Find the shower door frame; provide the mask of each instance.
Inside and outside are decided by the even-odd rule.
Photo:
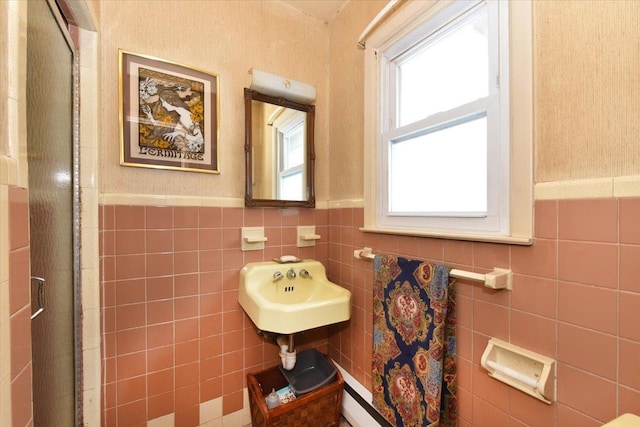
[[[72,58],[72,91],[70,95],[72,99],[72,163],[71,167],[72,177],[72,256],[73,318],[74,400],[74,410],[75,426],[83,426],[83,355],[82,332],[82,299],[81,260],[81,198],[80,175],[80,92],[80,69],[78,48],[69,30],[70,17],[64,16],[64,8],[60,7],[56,0],[45,0],[49,9],[57,24],[59,29],[69,48]]]

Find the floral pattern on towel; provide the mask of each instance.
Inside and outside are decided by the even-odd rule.
[[[452,427],[457,425],[455,312],[454,281],[448,279],[450,267],[397,257],[377,255],[374,262],[374,344],[372,379],[373,403],[380,413],[394,426],[417,427]]]

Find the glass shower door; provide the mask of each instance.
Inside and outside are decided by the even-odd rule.
[[[74,108],[73,52],[47,0],[28,1],[27,54],[27,135],[29,183],[30,234],[32,289],[32,314],[37,311],[41,302],[45,309],[32,319],[33,411],[35,426],[76,426],[75,411],[74,289],[74,148],[73,120]]]

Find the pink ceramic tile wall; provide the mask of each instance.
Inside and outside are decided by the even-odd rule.
[[[33,417],[31,403],[32,392],[31,338],[30,278],[29,218],[28,203],[28,193],[26,189],[11,187],[9,191],[9,291],[10,328],[11,340],[11,371],[12,417],[14,426],[26,426],[33,424]]]
[[[372,305],[372,262],[353,259],[353,251],[368,245],[381,252],[435,261],[483,273],[497,266],[514,270],[513,292],[491,291],[460,280],[457,290],[460,418],[462,426],[546,426],[599,425],[619,414],[640,407],[640,376],[636,361],[640,359],[640,262],[640,199],[602,199],[537,202],[535,210],[535,243],[528,247],[361,233],[363,209],[304,210],[105,206],[102,210],[101,245],[105,379],[103,412],[105,425],[124,425],[174,412],[180,425],[196,425],[197,403],[222,396],[225,414],[241,408],[245,374],[277,363],[275,351],[259,337],[236,303],[238,271],[244,263],[291,253],[325,261],[331,279],[351,290],[353,297],[352,322],[329,327],[329,350],[333,357],[367,388],[371,386]],[[487,377],[479,365],[480,357],[490,335],[553,357],[558,361],[558,402],[548,406]],[[240,252],[239,227],[263,225],[269,240],[265,252]],[[315,223],[319,234],[329,238],[313,250],[295,248],[294,226]],[[320,329],[307,338],[308,345],[327,347],[325,331]]]
[[[244,263],[267,260],[285,254],[317,259],[325,263],[328,258],[328,215],[326,210],[118,206],[102,206],[100,210],[100,249],[102,300],[103,378],[102,425],[120,427],[138,424],[171,413],[175,414],[175,426],[199,426],[199,403],[222,397],[224,415],[242,409],[246,374],[264,369],[279,362],[277,347],[264,341],[237,302],[239,272]],[[265,251],[242,252],[240,248],[240,230],[242,226],[264,226],[267,239]],[[323,238],[316,247],[296,248],[296,226],[313,224]],[[313,346],[328,352],[327,329],[306,332],[297,338],[297,348],[302,349]]]
[[[511,268],[514,273],[514,288],[512,292],[490,290],[460,280],[457,287],[458,329],[459,425],[476,427],[527,426],[533,427],[598,426],[625,412],[637,411],[640,405],[640,241],[640,199],[629,199],[538,201],[535,208],[535,239],[532,247],[360,233],[358,229],[363,223],[363,209],[338,209],[329,211],[330,241],[329,271],[331,279],[350,289],[354,296],[354,315],[351,323],[330,328],[330,354],[366,387],[371,388],[371,296],[372,262],[354,259],[352,252],[365,246],[373,247],[376,253],[387,253],[445,263],[455,267],[483,273],[495,267]],[[488,339],[493,336],[557,359],[557,402],[547,405],[488,377],[478,363]]]

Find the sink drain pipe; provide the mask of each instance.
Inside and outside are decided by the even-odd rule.
[[[291,370],[295,367],[296,359],[296,351],[294,347],[294,334],[288,334],[288,340],[286,336],[282,335],[277,338],[277,343],[280,348],[280,354],[281,361],[283,368],[287,370]]]

